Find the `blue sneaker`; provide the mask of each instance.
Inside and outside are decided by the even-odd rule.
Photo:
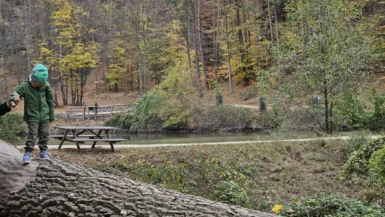
[[[50,158],[47,151],[45,150],[44,150],[40,152],[40,158],[43,159],[49,159]]]
[[[23,157],[23,161],[26,165],[27,164],[31,163],[32,159],[32,152],[25,152]]]

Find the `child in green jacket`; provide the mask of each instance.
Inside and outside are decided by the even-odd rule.
[[[49,140],[49,125],[54,119],[54,107],[51,87],[47,81],[48,77],[48,70],[43,64],[36,64],[27,81],[23,82],[17,89],[16,91],[20,96],[24,98],[24,120],[28,125],[28,133],[23,161],[27,164],[31,162],[32,158],[32,153],[38,136],[38,143],[40,151],[40,158],[45,159],[50,159],[47,150],[47,144]]]

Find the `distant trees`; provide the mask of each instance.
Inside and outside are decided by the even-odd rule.
[[[259,83],[265,79],[265,72],[284,64],[284,60],[273,58],[275,55],[284,56],[288,29],[292,30],[293,38],[306,36],[300,34],[311,26],[312,17],[295,20],[299,23],[298,31],[293,29],[293,10],[292,5],[299,2],[292,0],[145,0],[120,1],[116,0],[103,1],[81,0],[26,0],[12,1],[0,0],[0,74],[9,75],[0,84],[5,91],[12,80],[20,82],[30,73],[31,66],[34,62],[41,61],[49,66],[52,75],[50,79],[54,86],[56,104],[78,104],[82,102],[84,85],[88,82],[95,83],[96,93],[101,87],[111,91],[126,90],[135,90],[142,94],[161,82],[169,69],[177,64],[184,70],[190,72],[190,77],[196,81],[197,94],[202,95],[205,90],[214,88],[217,82],[228,82],[230,93],[234,83]],[[366,16],[383,13],[382,5],[361,1],[351,3],[357,6],[359,2],[364,8],[355,8],[355,13],[361,11]],[[340,3],[338,7],[346,13],[351,4]],[[87,76],[92,72],[96,75],[91,77]],[[357,19],[351,18],[352,25]],[[349,27],[341,26],[343,30]]]

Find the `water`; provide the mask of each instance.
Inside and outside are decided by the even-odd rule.
[[[307,132],[297,133],[261,133],[251,132],[247,133],[165,133],[143,134],[139,134],[121,133],[112,135],[111,137],[118,138],[124,138],[128,140],[120,144],[135,144],[140,145],[163,144],[177,144],[200,143],[230,142],[254,141],[275,140],[290,139],[313,138],[319,137],[317,135]],[[345,133],[338,133],[332,135],[334,136],[351,136],[358,133],[350,132]],[[57,145],[61,142],[58,140],[50,139],[49,145]],[[67,141],[65,144],[69,144]]]
[[[161,133],[155,134],[118,134],[113,136],[128,139],[123,143],[134,144],[138,144],[142,145],[147,144],[175,144],[198,143],[205,143],[226,142],[230,142],[260,140],[282,139],[297,138],[302,138],[315,137],[315,135],[305,134],[301,135],[297,134],[281,134],[255,133]]]

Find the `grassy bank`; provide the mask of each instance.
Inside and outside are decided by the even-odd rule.
[[[75,149],[58,151],[51,150],[52,156],[91,168],[123,176],[132,179],[155,184],[188,193],[228,203],[236,204],[255,209],[270,211],[272,206],[277,203],[285,203],[301,196],[308,196],[323,192],[334,193],[350,197],[359,198],[362,190],[361,180],[354,180],[340,181],[339,176],[341,167],[346,161],[349,150],[349,141],[321,141],[290,143],[273,143],[252,145],[248,144],[242,145],[210,146],[180,147],[133,149],[122,149],[112,154],[109,150],[98,149],[93,151],[83,149],[81,153],[77,153]]]

